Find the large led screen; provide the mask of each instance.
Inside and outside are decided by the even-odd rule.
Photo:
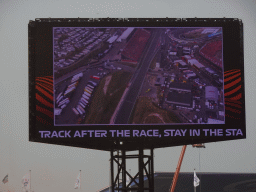
[[[234,32],[228,28],[228,24],[222,21],[199,24],[194,22],[175,24],[171,25],[167,22],[156,27],[152,19],[151,26],[141,23],[131,22],[125,26],[121,25],[116,22],[109,24],[103,21],[97,24],[90,23],[56,22],[42,22],[35,21],[30,33],[34,38],[34,52],[30,54],[30,82],[35,82],[35,86],[30,86],[30,126],[31,140],[43,142],[93,148],[104,149],[104,144],[93,143],[97,141],[104,141],[108,149],[121,141],[125,143],[136,144],[141,138],[145,146],[151,148],[157,147],[172,145],[177,145],[199,141],[206,142],[245,138],[245,127],[243,69],[243,50],[241,32],[241,21],[229,22],[237,27]],[[154,146],[154,141],[159,144]]]
[[[97,28],[81,27],[73,28],[64,27],[60,28],[53,28],[53,38],[54,56],[53,60],[54,108],[54,115],[55,125],[119,124],[171,124],[188,123],[225,124],[224,92],[224,83],[223,57],[222,28],[217,27],[199,28],[188,27],[168,28]]]

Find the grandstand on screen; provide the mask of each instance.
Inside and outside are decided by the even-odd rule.
[[[216,40],[218,41],[213,41],[206,44],[201,48],[199,52],[201,56],[202,56],[213,63],[214,64],[220,68],[222,68],[222,41],[220,40]]]
[[[127,28],[117,40],[117,42],[128,42],[131,37],[133,34],[135,30],[134,29],[136,28]]]
[[[197,191],[220,192],[226,191],[229,192],[236,192],[240,191],[247,192],[256,191],[256,173],[218,173],[196,172],[198,179],[199,177],[200,183],[198,187],[197,186]],[[173,172],[154,172],[154,192],[165,192],[169,191],[171,187],[174,174]],[[194,172],[181,172],[179,174],[175,189],[175,191],[189,192],[194,191],[194,187],[193,183],[194,179]],[[144,178],[144,186],[148,188],[148,182],[146,175]],[[109,187],[97,191],[100,192],[109,192]],[[137,187],[133,182],[131,188]],[[138,183],[138,178],[136,180]]]
[[[121,54],[121,57],[122,61],[134,63],[137,63],[143,51],[148,40],[150,36],[150,32],[146,30],[142,29],[137,29],[134,34],[128,42]]]

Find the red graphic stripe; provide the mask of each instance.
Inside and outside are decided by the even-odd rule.
[[[231,71],[233,72],[227,71],[229,73],[224,73],[224,77],[228,76],[235,73],[240,72],[240,70],[235,70],[237,71]]]
[[[225,102],[225,105],[229,105],[232,106],[239,108],[243,108],[239,105],[234,103]]]
[[[233,69],[231,70],[225,71],[224,74],[227,73],[235,71],[240,71],[240,69]]]
[[[53,94],[53,90],[50,88],[49,88],[43,84],[39,83],[36,84],[38,85],[46,90],[51,94]]]
[[[38,106],[37,104],[36,106],[36,110],[39,111],[48,116],[51,118],[53,118],[53,112],[52,112],[48,110]]]
[[[53,79],[48,78],[44,77],[42,77],[37,80],[43,80],[47,81],[52,84],[53,83]]]
[[[227,89],[235,85],[241,81],[241,77],[236,80],[228,84],[224,85],[224,89]]]
[[[39,83],[36,84],[39,84],[42,88],[42,85],[45,89],[49,89],[48,90],[52,95],[53,93],[53,88],[52,84],[51,86],[44,83],[37,82]]]
[[[241,75],[241,73],[237,73],[239,74],[236,74],[230,77],[224,79],[224,82],[226,82],[235,78]]]
[[[237,110],[230,107],[225,107],[225,110],[228,110],[233,112],[236,113],[240,114],[242,112],[239,110]]]
[[[44,124],[51,125],[51,124],[42,118],[38,116],[36,116],[37,121],[39,121]]]
[[[234,100],[227,98],[226,97],[225,102],[230,102],[240,104],[242,104],[240,101]]]
[[[43,104],[48,107],[53,108],[53,104],[47,101],[42,97],[38,94],[36,92],[36,99]]]
[[[239,85],[239,86],[231,91],[225,93],[224,95],[227,96],[232,94],[236,92],[240,89],[241,89],[241,85]]]
[[[53,94],[53,87],[48,85],[47,84],[38,82],[37,85],[39,85],[45,89],[47,89],[48,92],[52,94]]]
[[[49,79],[49,80],[53,79],[53,76],[45,76],[43,77],[37,77],[35,78],[41,79],[42,78]]]
[[[53,83],[51,83],[47,81],[43,80],[39,80],[38,82],[40,82],[44,83],[48,86],[53,87]]]
[[[238,100],[242,98],[242,93],[239,94],[229,99],[234,100]]]
[[[53,96],[37,85],[36,84],[36,89],[47,97],[51,100],[53,100]]]

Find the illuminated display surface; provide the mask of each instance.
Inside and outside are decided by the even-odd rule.
[[[137,28],[63,28],[53,28],[54,63],[53,67],[54,75],[54,111],[55,125],[77,125],[100,124],[167,124],[190,123],[225,124],[225,118],[223,73],[222,54],[222,28],[216,28]]]
[[[35,86],[30,84],[30,140],[41,142],[107,150],[125,147],[134,151],[140,144],[146,148],[163,147],[193,143],[238,139],[245,138],[245,129],[243,73],[243,54],[241,40],[241,27],[238,22],[226,24],[220,22],[213,24],[192,24],[185,26],[178,23],[172,26],[163,23],[162,26],[155,27],[153,21],[150,26],[140,23],[140,27],[135,22],[123,27],[118,27],[117,23],[107,24],[96,24],[58,23],[34,22],[34,27],[31,27],[31,35],[35,38],[29,42],[34,44],[29,48],[34,50],[30,57],[30,82],[35,82]],[[238,30],[233,34],[227,26],[232,24]],[[237,37],[236,43],[232,40]],[[119,145],[121,140],[124,145]]]

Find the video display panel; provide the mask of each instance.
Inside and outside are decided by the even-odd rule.
[[[102,19],[98,22],[85,19],[81,22],[75,19],[48,19],[38,19],[29,23],[29,109],[30,113],[29,120],[30,124],[29,133],[31,141],[106,150],[121,148],[134,150],[141,146],[145,148],[153,148],[238,139],[246,138],[245,126],[244,81],[242,23],[235,19],[202,19],[201,24],[194,19],[184,22],[173,19],[160,23],[155,19],[140,22],[131,19],[127,22],[110,21]]]
[[[62,27],[53,29],[53,43],[54,53],[53,64],[54,102],[54,115],[55,125],[119,124],[167,124],[190,123],[225,124],[224,89],[224,80],[223,60],[222,27],[201,27],[197,28],[191,27],[159,28],[114,28]]]

